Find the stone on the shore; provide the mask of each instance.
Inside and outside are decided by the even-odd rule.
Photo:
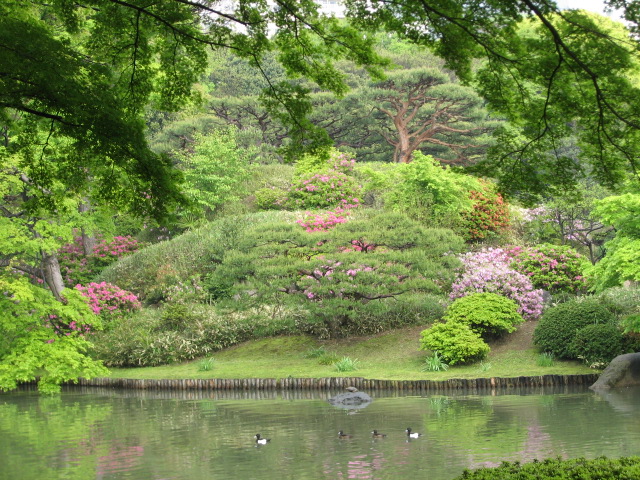
[[[605,369],[595,383],[590,388],[596,390],[603,389],[607,389],[640,385],[640,353],[630,353],[616,356]]]

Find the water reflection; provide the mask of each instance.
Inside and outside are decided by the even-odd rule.
[[[640,409],[638,388],[596,394],[584,388],[554,387],[515,391],[461,392],[456,395],[403,396],[394,391],[369,392],[374,399],[366,408],[351,411],[333,407],[328,400],[342,391],[313,392],[165,391],[158,390],[138,391],[80,387],[68,389],[59,397],[42,397],[29,390],[0,395],[0,480],[5,479],[205,479],[262,478],[293,479],[394,479],[406,476],[438,480],[452,479],[466,468],[497,465],[503,460],[529,461],[552,456],[577,457],[640,455]],[[417,439],[408,439],[404,431],[409,426],[424,435]],[[273,441],[256,447],[255,432]],[[339,429],[353,436],[347,441],[337,439]],[[387,434],[386,438],[371,438],[374,429]]]

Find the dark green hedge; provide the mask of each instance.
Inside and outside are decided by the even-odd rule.
[[[536,328],[533,335],[534,344],[540,347],[543,351],[553,353],[557,358],[576,359],[575,353],[570,348],[578,330],[589,325],[612,323],[616,317],[604,306],[594,299],[580,301],[571,301],[554,306],[545,311]]]
[[[625,457],[617,459],[609,459],[604,457],[591,460],[581,458],[568,460],[556,459],[549,459],[526,464],[505,462],[500,467],[492,468],[483,468],[473,471],[467,470],[454,480],[595,480],[625,480],[640,479],[640,457]]]

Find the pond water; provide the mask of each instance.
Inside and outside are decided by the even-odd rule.
[[[502,460],[522,460],[561,456],[566,458],[640,455],[640,390],[633,388],[601,394],[582,389],[545,390],[533,392],[410,396],[377,392],[372,403],[358,410],[339,409],[326,402],[331,393],[260,392],[256,393],[147,391],[143,392],[87,388],[67,389],[60,396],[44,397],[31,390],[0,395],[0,479],[20,480],[75,479],[133,479],[156,480],[183,479],[387,479],[410,478],[448,480],[460,475],[464,469],[497,465]],[[272,441],[265,445],[256,445],[253,437],[258,432]],[[424,435],[417,439],[408,439],[405,433],[407,426]],[[370,433],[374,428],[388,436],[374,440]],[[342,441],[336,434],[340,429],[353,437]]]

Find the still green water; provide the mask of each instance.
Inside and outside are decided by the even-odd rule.
[[[81,480],[98,479],[190,480],[211,479],[387,479],[412,478],[437,480],[454,478],[466,468],[496,465],[502,460],[529,460],[559,456],[567,458],[640,455],[640,389],[627,389],[599,395],[586,389],[541,390],[514,394],[401,396],[389,393],[376,393],[371,404],[358,410],[338,409],[327,402],[330,393],[217,393],[137,392],[87,388],[69,389],[59,396],[45,397],[28,390],[0,395],[0,479],[20,480],[75,479]],[[424,434],[418,439],[408,439],[404,432],[407,427]],[[253,438],[257,432],[272,442],[258,447]],[[370,433],[374,429],[387,434],[385,439],[373,439]],[[352,435],[352,439],[338,440],[339,429]]]

